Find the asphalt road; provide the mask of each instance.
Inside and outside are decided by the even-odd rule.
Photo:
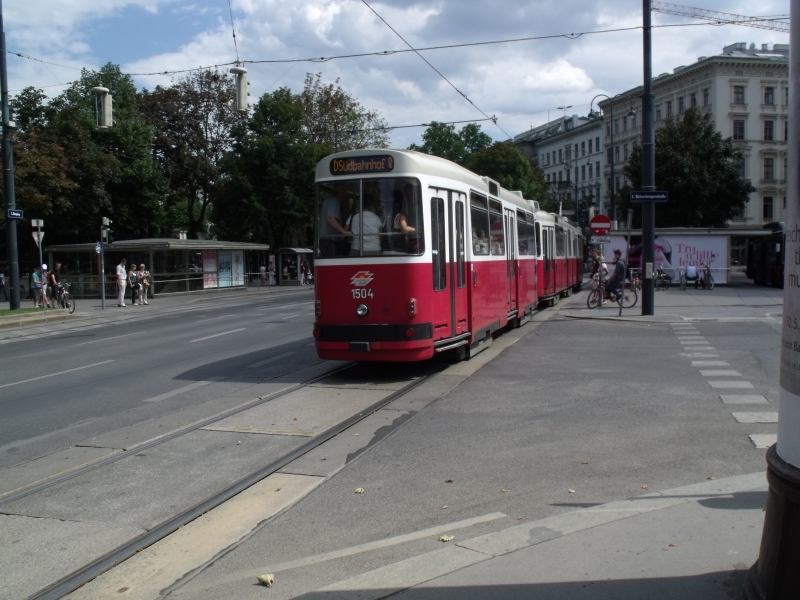
[[[202,306],[158,316],[147,315],[148,307],[118,309],[130,311],[139,310],[149,318],[96,328],[76,330],[39,339],[19,340],[3,346],[0,355],[0,409],[5,417],[0,422],[0,469],[22,464],[117,429],[195,405],[263,379],[265,370],[278,375],[318,361],[312,344],[313,291],[284,296],[217,299]]]

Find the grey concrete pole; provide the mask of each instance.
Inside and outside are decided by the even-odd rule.
[[[654,130],[653,109],[654,102],[652,88],[652,40],[651,17],[651,0],[643,0],[643,85],[642,108],[643,115],[642,148],[642,190],[646,192],[655,190]],[[653,266],[655,254],[654,242],[655,236],[655,225],[654,202],[642,202],[642,256],[640,265],[644,270],[644,277],[642,281],[642,315],[654,315],[654,291]]]
[[[800,278],[800,169],[800,14],[800,0],[791,0],[790,49],[788,171],[787,178],[788,189],[785,225],[785,263],[780,373],[778,434],[777,441],[767,452],[767,476],[769,491],[759,557],[747,575],[742,595],[744,600],[787,600],[797,598],[800,587],[800,486],[800,354],[800,300],[796,292]]]
[[[20,309],[20,292],[17,233],[17,219],[8,219],[8,210],[15,210],[15,200],[13,154],[10,126],[10,114],[8,96],[6,52],[6,45],[2,13],[2,0],[0,1],[0,95],[2,106],[2,164],[4,179],[3,187],[4,199],[4,207],[6,211],[6,247],[9,276],[10,308],[14,310]]]

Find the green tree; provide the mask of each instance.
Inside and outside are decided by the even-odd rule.
[[[492,138],[481,130],[481,126],[474,123],[466,124],[460,131],[456,131],[455,125],[433,121],[422,135],[423,145],[411,144],[408,149],[448,159],[462,165],[467,161],[470,154],[487,148],[492,145]]]
[[[340,86],[338,77],[334,83],[325,85],[322,81],[322,73],[313,74],[307,73],[303,91],[295,100],[301,105],[303,119],[301,130],[309,144],[328,144],[331,152],[335,149],[339,151],[366,148],[384,148],[388,146],[389,137],[386,123],[381,117],[378,111],[368,110],[349,93]]]
[[[245,118],[235,109],[235,89],[232,77],[215,71],[195,71],[168,87],[157,86],[153,91],[143,90],[138,99],[142,116],[153,129],[153,153],[161,170],[169,180],[169,201],[165,209],[165,225],[169,228],[186,228],[191,238],[204,231],[208,208],[219,191],[220,163],[230,145],[233,125]]]
[[[656,223],[658,227],[726,227],[729,220],[741,211],[754,188],[749,181],[738,176],[735,161],[743,156],[730,138],[725,139],[715,130],[710,115],[689,108],[682,116],[669,118],[655,133],[655,188],[669,192],[669,202],[656,205]],[[629,189],[641,189],[641,148],[636,146],[624,170],[631,187],[620,192],[618,214],[627,214]],[[640,220],[640,208],[635,207],[635,219]]]
[[[532,168],[528,159],[515,145],[505,142],[498,142],[472,153],[467,157],[464,166],[477,174],[491,178],[507,189],[521,191],[526,199],[544,202],[547,195],[547,186],[540,170]]]

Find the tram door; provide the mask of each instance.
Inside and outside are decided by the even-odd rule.
[[[543,275],[544,279],[543,292],[546,295],[552,294],[555,288],[555,284],[554,254],[555,250],[554,239],[554,229],[547,227],[542,227],[542,240],[543,244],[542,248],[543,258]]]
[[[434,340],[452,337],[468,330],[467,315],[468,304],[466,278],[465,194],[446,190],[436,190],[436,196],[431,199],[431,224],[434,303]]]
[[[516,235],[517,230],[515,221],[516,217],[514,210],[505,209],[505,217],[506,263],[508,286],[508,312],[511,312],[517,308],[517,280],[515,262],[517,244]]]

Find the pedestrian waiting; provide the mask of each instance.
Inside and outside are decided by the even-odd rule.
[[[139,294],[140,304],[148,305],[147,298],[147,293],[150,286],[150,273],[145,269],[145,264],[141,263],[137,272],[137,277],[139,288]]]
[[[125,307],[125,289],[127,282],[126,259],[122,258],[116,269],[116,275],[118,294],[118,306]]]
[[[3,295],[6,302],[7,301],[9,300],[9,295],[8,297],[7,291],[4,272],[0,272],[0,291]]]

